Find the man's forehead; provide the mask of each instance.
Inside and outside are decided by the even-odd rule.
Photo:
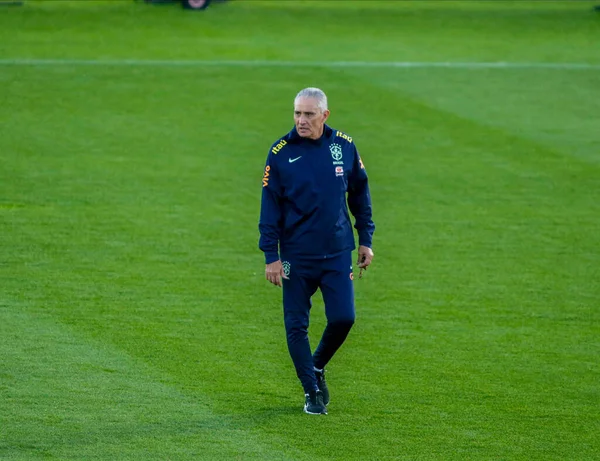
[[[311,98],[301,97],[296,100],[294,104],[294,109],[304,112],[318,112],[318,103],[315,98]]]

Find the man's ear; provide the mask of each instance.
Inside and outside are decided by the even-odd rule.
[[[324,118],[323,122],[327,121],[328,118],[330,114],[330,109],[329,111],[328,109],[323,112]]]

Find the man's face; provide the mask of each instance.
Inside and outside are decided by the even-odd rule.
[[[318,107],[316,99],[312,98],[301,97],[296,100],[294,106],[294,119],[297,132],[301,137],[313,139],[317,139],[322,135],[324,124],[328,117],[330,112],[329,110],[321,111]]]

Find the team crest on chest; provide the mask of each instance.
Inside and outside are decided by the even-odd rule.
[[[335,143],[330,145],[330,149],[332,157],[334,161],[333,162],[334,165],[343,165],[343,161],[341,161],[343,155],[342,152],[342,147],[338,144]]]

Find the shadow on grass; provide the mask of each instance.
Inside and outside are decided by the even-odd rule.
[[[273,406],[249,409],[235,416],[235,420],[244,427],[261,427],[265,425],[279,424],[288,421],[292,418],[302,417],[306,416],[303,411],[303,407],[301,403],[297,404],[299,405]]]

